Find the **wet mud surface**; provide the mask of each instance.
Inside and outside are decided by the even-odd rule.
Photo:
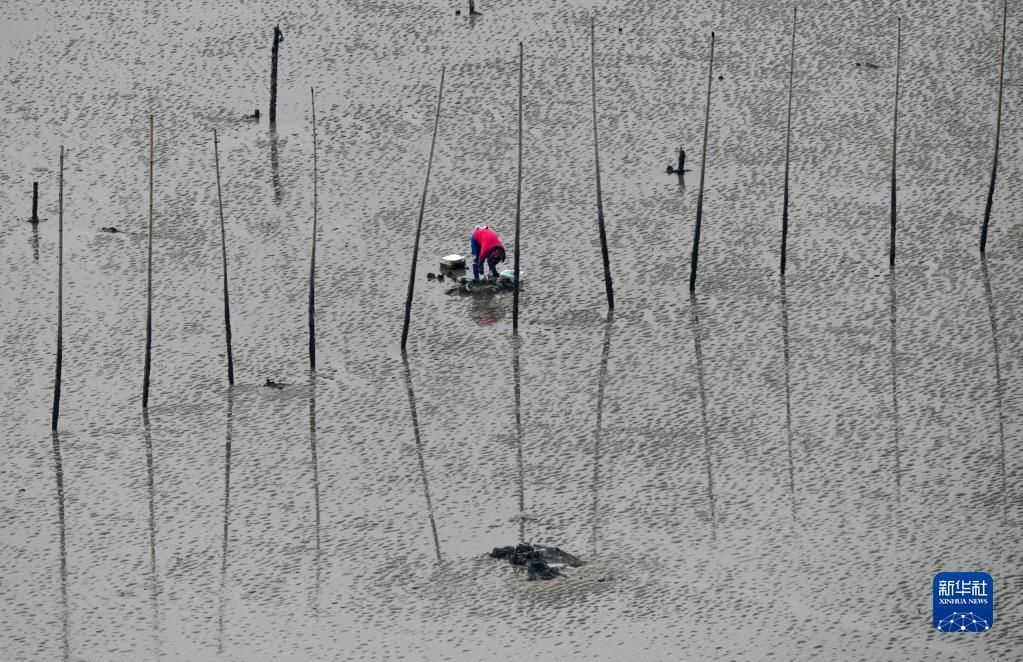
[[[999,177],[986,262],[977,250],[993,150],[1001,2],[846,2],[801,8],[795,72],[788,274],[777,277],[791,10],[787,3],[746,0],[478,3],[480,18],[457,17],[447,1],[320,3],[284,8],[264,3],[45,2],[0,5],[0,210],[0,362],[7,371],[0,388],[0,658],[7,660],[491,659],[508,654],[534,659],[1002,660],[1022,656],[1023,576],[1023,223],[1018,40],[1010,17]],[[512,335],[511,296],[455,297],[424,277],[446,253],[466,253],[472,225],[487,221],[511,245],[516,193],[517,46],[526,44],[521,318],[518,338]],[[930,626],[931,578],[950,570],[986,570],[996,581],[995,625],[981,637],[940,634]],[[597,83],[603,194],[617,307],[607,317],[594,197],[588,35],[590,11],[597,10]],[[59,436],[49,435],[56,321],[57,155],[66,146],[63,406]],[[148,415],[142,413],[149,112],[156,113],[153,372]],[[526,581],[486,552],[524,540],[556,545],[587,562],[552,581]],[[409,268],[442,62],[447,66],[442,114],[424,222],[407,363],[398,350]],[[895,14],[904,17],[900,116],[898,269],[886,266]],[[316,87],[319,185],[316,375],[307,372],[306,292],[313,209],[309,87]],[[687,289],[711,29],[717,31],[699,277],[694,300]],[[212,129],[219,132],[237,385],[227,388]],[[265,123],[270,47],[275,22],[283,29],[277,128]],[[28,225],[33,181],[40,181],[40,225]],[[664,174],[683,144],[692,173]],[[259,106],[263,121],[242,119]]]

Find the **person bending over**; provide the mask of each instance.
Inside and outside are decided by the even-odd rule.
[[[492,274],[495,278],[499,275],[496,268],[497,264],[504,261],[506,256],[504,247],[497,233],[485,225],[477,225],[472,233],[470,243],[473,260],[473,276],[476,281],[485,273],[484,264],[488,265]]]

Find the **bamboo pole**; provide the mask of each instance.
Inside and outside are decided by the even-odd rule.
[[[797,10],[794,6],[791,40],[790,55],[789,88],[788,93],[786,138],[785,149],[783,206],[782,229],[782,237],[780,263],[780,273],[784,276],[786,267],[788,225],[789,217],[789,185],[791,128],[794,66],[794,54],[797,18]]]
[[[898,18],[897,29],[897,45],[895,91],[893,122],[893,131],[891,165],[890,202],[890,236],[889,259],[890,268],[894,268],[896,256],[896,197],[897,193],[896,184],[897,129],[898,125],[898,111],[901,59],[901,18]]]
[[[519,78],[518,101],[518,163],[517,186],[513,269],[515,274],[513,296],[513,332],[517,333],[518,328],[519,310],[520,275],[520,229],[522,186],[523,122],[523,71],[524,51],[522,42],[519,42]]]
[[[316,367],[315,314],[315,269],[318,213],[317,162],[317,143],[315,105],[315,92],[311,87],[312,117],[313,145],[313,227],[309,283],[308,304],[309,352],[310,370],[315,371]]]
[[[691,259],[691,268],[689,288],[691,292],[695,292],[699,252],[699,247],[703,206],[707,144],[708,139],[711,90],[711,83],[713,76],[713,70],[715,35],[713,31],[712,32],[705,115],[705,122],[701,160],[699,192],[698,194],[696,220],[694,232],[694,238]]]
[[[63,144],[60,148],[59,171],[58,233],[58,272],[57,295],[57,343],[53,400],[51,414],[51,430],[56,433],[58,426],[62,381],[63,330],[62,303],[63,261],[63,186],[64,164],[64,149]]]
[[[1007,24],[1007,0],[1003,1],[1003,21],[1002,40],[1000,57],[999,84],[996,126],[995,146],[990,183],[986,203],[980,243],[980,252],[985,254],[988,230],[993,201],[999,153],[1000,131],[1001,127],[1005,53]]]
[[[152,258],[153,236],[153,194],[154,186],[153,181],[154,159],[153,136],[153,115],[150,115],[150,128],[149,181],[149,212],[148,235],[147,264],[147,299],[144,377],[142,403],[143,409],[148,408],[151,370],[152,322]]]
[[[401,352],[405,355],[410,321],[411,306],[413,298],[416,269],[421,231],[434,152],[440,117],[445,73],[445,67],[442,66],[435,120],[428,162],[416,231],[405,307],[405,311],[401,341]]]
[[[232,343],[232,330],[230,316],[228,279],[226,248],[226,235],[223,210],[217,133],[214,128],[214,140],[216,175],[222,250],[223,294],[228,375],[229,385],[234,385],[234,373]]]
[[[598,141],[595,72],[595,19],[591,15],[591,80],[595,173],[598,220],[598,225],[601,247],[604,272],[605,287],[609,310],[614,310],[614,301],[612,279],[610,271],[602,196],[600,174],[600,167]]]
[[[278,73],[278,60],[279,44],[283,39],[283,35],[278,25],[275,24],[272,51],[271,77],[270,90],[270,98],[269,121],[272,124],[276,122],[277,83]]]

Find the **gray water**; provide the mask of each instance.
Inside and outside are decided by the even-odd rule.
[[[1010,14],[1000,164],[986,263],[977,250],[993,150],[1002,3],[851,1],[801,6],[795,77],[788,276],[777,277],[791,6],[758,0],[479,3],[480,18],[455,17],[451,2],[244,3],[43,2],[0,4],[0,151],[2,380],[0,418],[0,658],[7,660],[548,659],[1023,660],[1021,540],[1023,453],[1023,303],[1019,17]],[[521,316],[518,339],[511,332],[510,295],[487,301],[451,297],[425,276],[445,253],[464,252],[473,223],[490,222],[510,244],[515,208],[518,41],[526,48]],[[941,634],[931,627],[931,582],[935,572],[988,571],[996,581],[995,625],[985,634]],[[608,318],[595,220],[588,29],[595,9],[601,169],[617,310]],[[558,581],[530,582],[484,552],[520,540],[558,545],[589,562]],[[57,157],[66,145],[63,409],[58,436],[49,433],[56,323]],[[153,377],[148,417],[141,412],[148,190],[148,114],[156,121]],[[420,251],[407,368],[398,349],[409,265],[442,64],[448,69]],[[887,270],[888,208],[896,14],[904,17],[900,111],[898,270]],[[696,204],[710,31],[717,31],[699,280],[695,302],[687,297],[689,254]],[[313,204],[310,86],[316,89],[319,172],[316,374],[307,371],[306,293]],[[220,134],[237,385],[227,388],[212,129]],[[283,31],[277,132],[266,125],[269,51],[275,21]],[[682,143],[694,169],[683,182],[663,171]],[[42,224],[28,225],[33,180],[40,181]],[[281,391],[259,387],[268,377],[290,385]],[[259,106],[263,122],[242,121]]]

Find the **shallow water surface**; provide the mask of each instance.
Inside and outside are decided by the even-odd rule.
[[[999,175],[986,260],[977,250],[993,150],[1002,3],[861,0],[801,6],[796,44],[788,276],[778,273],[791,5],[769,0],[479,2],[480,18],[456,17],[451,2],[240,3],[43,2],[0,5],[2,275],[0,454],[0,658],[12,660],[490,659],[509,655],[536,659],[1023,660],[1023,491],[1023,234],[1018,26],[1010,20]],[[512,335],[511,297],[456,297],[426,275],[446,253],[465,253],[472,225],[488,221],[511,244],[515,216],[518,42],[526,44],[520,334]],[[931,627],[931,581],[937,571],[988,571],[996,581],[995,627],[984,635],[943,635]],[[551,582],[531,582],[485,552],[520,540],[559,546],[588,562]],[[149,113],[155,113],[154,343],[150,410],[142,411]],[[588,29],[594,11],[602,187],[617,310],[608,316],[595,217]],[[64,368],[60,434],[49,435],[55,351],[58,145],[67,147],[64,200]],[[442,111],[422,233],[407,361],[398,351],[407,281],[442,66],[446,66]],[[896,16],[904,17],[898,157],[898,270],[888,271],[888,213]],[[318,148],[317,371],[308,371],[306,301],[313,213],[310,87],[316,90]],[[212,129],[219,133],[237,385],[227,387]],[[717,33],[697,296],[688,296],[689,253],[699,184],[710,30]],[[282,26],[278,126],[265,123],[273,23]],[[685,179],[663,173],[681,144],[689,152]],[[32,181],[40,181],[42,224],[28,225]],[[241,119],[259,106],[263,122]]]

